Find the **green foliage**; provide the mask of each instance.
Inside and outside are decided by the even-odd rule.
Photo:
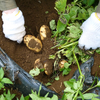
[[[4,88],[4,83],[9,84],[13,84],[11,80],[10,82],[10,79],[6,78],[4,78],[4,72],[2,68],[0,70],[0,89]]]
[[[56,6],[59,12],[65,12],[65,9],[67,0],[60,0],[55,2],[55,6]],[[60,2],[59,3],[59,1],[60,1]]]
[[[7,78],[4,77],[4,72],[1,66],[0,71],[0,90],[5,87],[4,84],[13,84],[11,80]],[[0,95],[0,100],[13,100],[14,99],[16,94],[11,94],[9,89],[8,91],[7,94],[5,88],[3,94]],[[24,97],[23,94],[20,99],[21,100],[29,100],[29,96]],[[17,100],[19,100],[18,97]]]
[[[97,48],[96,53],[100,54],[100,49],[98,49]]]
[[[85,78],[81,71],[77,58],[74,52],[73,51],[74,58],[76,61],[78,68],[80,74],[78,78],[78,81],[77,81],[74,79],[70,79],[69,81],[65,81],[64,84],[66,88],[65,87],[64,93],[62,99],[63,100],[77,100],[79,98],[83,99],[82,100],[86,99],[90,99],[94,100],[98,99],[95,97],[99,97],[99,95],[92,93],[88,93],[86,92],[94,88],[99,87],[100,87],[100,82],[99,80],[95,86],[93,86],[89,87],[86,91],[82,92],[81,92],[83,89],[84,80]]]
[[[55,37],[55,41],[57,45],[56,45],[50,49],[56,48],[54,47],[58,48],[58,50],[55,54],[50,56],[50,58],[55,59],[57,56],[60,60],[61,59],[61,55],[65,56],[66,57],[69,64],[72,65],[70,64],[74,64],[76,63],[74,58],[73,57],[73,52],[75,53],[78,59],[78,61],[79,61],[83,63],[89,59],[91,57],[88,55],[80,49],[79,49],[78,45],[78,41],[82,33],[82,30],[80,28],[82,24],[91,14],[91,13],[95,11],[95,7],[91,6],[92,4],[93,6],[94,0],[74,0],[69,4],[67,4],[67,0],[57,0],[55,3],[55,8],[57,11],[59,15],[59,17],[56,27],[56,31],[54,30],[52,30],[53,35],[51,36],[54,37]],[[61,70],[63,71],[63,75],[67,75],[68,74],[70,70],[67,71],[66,68],[65,70]],[[50,27],[52,27],[52,24],[50,24]],[[85,5],[86,4],[88,5]],[[92,50],[91,51],[92,53]]]
[[[88,7],[92,5],[95,1],[96,0],[83,0],[83,2],[82,3],[88,6]]]
[[[9,89],[7,93],[4,92],[3,95],[5,99],[6,100],[12,100],[15,96],[15,94],[11,94],[10,91]],[[2,97],[2,96],[1,95],[1,97]]]
[[[55,95],[54,94],[52,98],[46,96],[48,96],[48,93],[43,97],[40,96],[41,85],[38,92],[38,95],[36,92],[32,91],[32,93],[28,95],[30,96],[32,100],[58,100],[58,97]]]
[[[65,76],[63,75],[68,75],[71,70],[69,67],[71,64],[67,63],[64,63],[64,68],[61,68],[60,71],[63,71],[62,75]]]

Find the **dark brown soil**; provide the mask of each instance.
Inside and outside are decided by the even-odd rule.
[[[16,0],[16,2],[18,6],[22,11],[25,18],[26,33],[32,35],[34,35],[36,38],[39,34],[39,30],[42,25],[48,25],[49,27],[49,21],[53,19],[55,19],[57,22],[58,17],[57,13],[54,8],[55,4],[55,0]],[[33,51],[28,49],[24,43],[23,41],[21,44],[16,43],[5,38],[3,33],[2,30],[2,21],[0,18],[0,46],[8,55],[11,58],[21,67],[26,71],[28,72],[32,69],[34,68],[34,63],[36,59],[40,58],[40,59],[43,63],[47,60],[48,60],[49,55],[51,55],[55,53],[57,51],[54,49],[50,49],[54,44],[53,45],[53,41],[51,41],[51,38],[49,38],[44,42],[43,43],[43,48],[41,52],[37,53],[33,52]],[[71,70],[70,74],[66,76],[62,76],[62,74],[59,75],[60,79],[61,80],[55,81],[53,82],[51,86],[47,87],[58,93],[62,94],[62,90],[64,90],[65,86],[64,88],[63,82],[70,79],[74,73],[77,68],[77,66],[75,65],[70,66]],[[99,69],[100,61],[100,56],[99,54],[95,54],[94,57],[95,60],[94,65],[92,68],[92,75],[98,74],[96,75],[99,76],[100,76],[100,67]],[[35,78],[41,82],[45,83],[43,84],[47,83],[51,76],[47,76],[46,74],[42,74]],[[50,60],[51,65],[53,65],[54,60]],[[48,13],[47,14],[44,12],[48,11]],[[19,95],[18,96],[19,93],[17,92],[16,91],[18,97]],[[1,11],[0,14],[1,16]]]

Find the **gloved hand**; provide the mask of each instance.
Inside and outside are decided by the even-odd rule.
[[[21,9],[20,11],[18,7],[17,7],[14,12],[13,12],[9,14],[7,14],[4,10],[2,13],[3,29],[3,33],[5,34],[5,37],[13,41],[17,41],[17,43],[21,43],[25,34],[26,34],[24,24],[25,23],[23,15]]]
[[[78,42],[79,47],[80,47],[82,50],[84,46],[84,50],[85,48],[86,50],[91,48],[92,49],[98,49],[96,48],[100,47],[100,20],[97,14],[98,13],[93,12],[89,18],[84,22],[83,23],[81,27],[81,28],[83,31],[83,32]]]

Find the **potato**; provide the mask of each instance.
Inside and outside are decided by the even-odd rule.
[[[50,60],[46,60],[44,64],[45,74],[49,76],[50,75],[53,73],[53,65],[51,61]]]
[[[44,69],[42,62],[41,63],[40,58],[36,59],[34,64],[34,68]]]
[[[41,40],[45,40],[44,39],[51,36],[50,30],[48,26],[44,25],[43,24],[40,28],[40,34]]]
[[[40,52],[42,48],[42,44],[40,40],[35,37],[31,35],[26,35],[24,38],[24,42],[29,49],[35,51],[36,52]]]
[[[64,64],[68,62],[65,60],[61,60],[59,63],[59,68],[64,68]]]

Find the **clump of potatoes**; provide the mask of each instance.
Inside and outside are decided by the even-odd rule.
[[[24,42],[29,49],[35,51],[36,52],[40,52],[41,51],[43,46],[41,45],[45,45],[46,40],[44,43],[44,40],[48,39],[48,36],[50,39],[51,35],[50,28],[46,25],[42,25],[40,28],[39,32],[40,38],[41,39],[39,39],[34,36],[30,35],[26,35],[24,38]],[[48,59],[43,62],[42,63],[39,57],[38,59],[36,59],[34,64],[34,68],[44,69],[45,74],[47,75],[51,75],[53,72],[53,62],[52,64],[51,60]],[[45,44],[42,44],[43,43]]]
[[[49,36],[50,38],[51,33],[50,35],[50,30],[48,26],[46,25],[42,25],[40,28],[39,32],[41,40],[40,40],[34,36],[32,35],[26,35],[24,38],[24,42],[29,49],[35,51],[36,52],[40,52],[42,49],[42,44],[41,39],[43,41],[44,40]]]
[[[41,62],[40,58],[36,59],[34,64],[34,68],[44,69],[44,73],[49,76],[53,73],[53,66],[49,59],[44,61],[45,62]]]

